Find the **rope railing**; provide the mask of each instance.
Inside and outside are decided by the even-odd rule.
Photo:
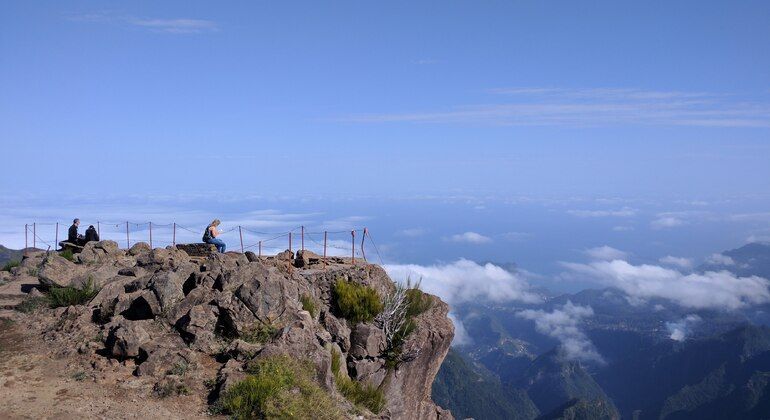
[[[261,257],[266,250],[309,250],[325,257],[351,257],[354,263],[357,257],[366,261],[366,240],[368,239],[382,264],[382,257],[367,227],[348,230],[326,231],[309,231],[303,226],[298,226],[286,231],[265,232],[246,226],[239,225],[220,231],[218,237],[226,239],[230,242],[237,241],[237,246],[230,246],[243,252],[249,250],[256,251]],[[146,222],[136,222],[128,221],[122,222],[100,221],[88,223],[81,221],[81,226],[94,226],[100,238],[115,240],[119,246],[125,245],[126,249],[140,242],[145,242],[152,246],[175,246],[181,243],[200,242],[204,229],[198,231],[174,222],[161,224],[150,221]],[[49,249],[57,249],[60,242],[60,228],[67,225],[56,222],[34,222],[25,226],[25,248],[37,248],[38,243],[46,245]],[[53,230],[53,239],[42,236],[40,227],[45,227],[46,232]],[[284,240],[287,247],[277,244]],[[62,242],[66,239],[66,235],[61,235]]]

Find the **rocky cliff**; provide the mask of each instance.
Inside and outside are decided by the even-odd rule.
[[[120,250],[114,241],[91,242],[71,261],[55,253],[29,253],[8,281],[36,280],[37,285],[22,306],[40,325],[46,340],[58,347],[58,355],[85,358],[96,376],[105,371],[129,371],[149,393],[194,392],[208,393],[209,403],[215,407],[218,398],[245,378],[255,361],[283,355],[312,365],[314,381],[329,394],[343,417],[410,419],[452,418],[450,413],[431,402],[431,386],[454,335],[446,304],[434,296],[424,295],[430,304],[412,318],[412,325],[398,348],[400,354],[409,354],[394,362],[383,327],[377,319],[359,323],[346,319],[335,301],[335,286],[341,281],[373,289],[381,300],[386,300],[397,288],[380,266],[341,258],[322,258],[301,250],[295,257],[289,250],[274,257],[258,257],[251,253],[211,254],[193,257],[179,248],[151,249],[145,244],[137,244],[129,250]],[[385,404],[377,413],[344,397],[337,382],[346,378],[379,391]],[[51,308],[51,298],[70,299],[82,297],[82,304]],[[334,357],[341,359],[337,372],[332,371]],[[35,300],[49,302],[38,308]]]

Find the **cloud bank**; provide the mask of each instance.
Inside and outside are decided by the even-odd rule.
[[[770,283],[766,279],[754,276],[748,277],[738,277],[726,271],[684,274],[679,271],[655,265],[633,265],[624,260],[596,261],[585,264],[581,263],[562,263],[572,274],[603,285],[620,289],[633,299],[642,299],[661,298],[670,300],[685,308],[734,310],[757,304],[770,303]]]
[[[586,318],[592,317],[594,313],[590,306],[575,305],[569,300],[562,308],[548,312],[541,310],[524,310],[517,313],[518,317],[535,321],[536,331],[559,340],[560,344],[560,355],[567,360],[574,360],[603,363],[605,362],[593,344],[579,328],[579,324]]]
[[[482,265],[466,259],[461,259],[449,264],[427,266],[412,264],[390,264],[383,266],[390,277],[396,281],[405,281],[408,277],[414,281],[421,278],[421,288],[427,292],[438,296],[443,300],[451,305],[466,302],[473,302],[481,300],[488,300],[493,302],[516,301],[532,303],[541,302],[541,297],[530,290],[530,286],[522,275],[512,273],[498,266],[489,263]]]

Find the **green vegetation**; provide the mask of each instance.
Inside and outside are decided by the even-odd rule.
[[[383,309],[383,305],[376,291],[369,287],[340,279],[336,283],[333,290],[333,298],[337,309],[340,315],[352,323],[367,322],[372,321]]]
[[[378,414],[383,408],[386,402],[382,390],[376,388],[370,385],[355,381],[340,371],[341,363],[340,358],[340,354],[332,349],[332,370],[334,374],[336,386],[339,392],[355,405],[365,407],[373,413]]]
[[[85,371],[76,371],[72,376],[72,378],[76,381],[80,382],[86,379],[87,377],[87,375]]]
[[[59,255],[64,258],[70,261],[74,261],[74,255],[71,249],[64,249],[66,250],[60,252]]]
[[[34,267],[30,267],[27,271],[29,276],[36,277],[38,276],[38,268]]]
[[[250,329],[246,330],[242,333],[240,338],[246,342],[263,344],[270,341],[276,334],[279,328],[271,324],[262,323],[260,322]]]
[[[337,419],[343,417],[328,394],[314,380],[315,372],[311,363],[305,361],[301,362],[286,356],[274,356],[250,362],[247,369],[249,376],[226,391],[212,412],[226,412],[236,419],[299,418]]]
[[[30,296],[25,299],[15,307],[16,310],[23,313],[31,313],[41,308],[48,307],[49,305],[49,301],[48,297],[43,296],[39,297],[32,297]]]
[[[165,380],[156,384],[153,389],[153,393],[156,397],[160,398],[164,398],[175,395],[186,395],[191,392],[190,388],[184,384],[169,380]]]
[[[316,302],[312,297],[306,294],[303,294],[300,299],[302,304],[303,310],[308,311],[314,319],[317,314]]]
[[[92,280],[89,278],[86,284],[80,289],[73,287],[50,287],[48,294],[49,305],[53,308],[60,307],[64,307],[72,305],[81,305],[90,301],[99,292],[95,288]]]
[[[399,284],[392,297],[386,302],[386,306],[395,306],[400,313],[394,313],[391,324],[397,326],[392,329],[393,333],[387,337],[387,346],[382,355],[386,362],[386,366],[390,369],[397,368],[401,362],[411,359],[414,355],[404,354],[404,344],[407,338],[416,328],[416,323],[414,318],[431,308],[433,301],[431,297],[420,290],[419,286],[419,282],[413,287],[411,287],[411,282],[407,280],[406,286]],[[398,305],[399,296],[403,296],[403,305]]]
[[[173,367],[170,369],[168,373],[172,375],[183,376],[186,374],[189,368],[189,364],[185,361],[180,361],[176,363],[175,363]]]
[[[11,271],[11,269],[20,265],[20,261],[16,260],[13,260],[6,262],[0,271]]]

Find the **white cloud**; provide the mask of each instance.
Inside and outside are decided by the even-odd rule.
[[[597,260],[608,260],[623,259],[627,257],[627,253],[611,247],[606,245],[603,246],[592,248],[585,250],[584,253],[591,258]]]
[[[414,237],[418,237],[423,236],[426,232],[426,230],[421,228],[410,228],[408,229],[403,229],[395,233],[396,236],[412,238]]]
[[[711,255],[706,259],[707,263],[712,265],[729,266],[735,265],[734,260],[729,256],[719,253],[715,253]]]
[[[95,12],[91,13],[75,14],[67,16],[68,20],[78,22],[128,25],[147,29],[151,31],[156,32],[175,34],[194,34],[208,32],[213,32],[219,30],[219,26],[216,22],[202,19],[180,18],[157,18],[139,17],[120,15],[109,12]]]
[[[668,255],[659,259],[660,263],[671,266],[677,266],[684,269],[688,269],[692,268],[693,264],[692,260],[687,258]]]
[[[492,242],[491,238],[475,232],[470,231],[460,234],[455,234],[448,238],[449,241],[454,242],[458,242],[474,244],[483,244],[487,243]]]
[[[615,217],[632,217],[636,215],[638,211],[636,209],[628,207],[624,207],[620,209],[608,210],[568,210],[567,213],[574,216],[586,218]]]
[[[584,318],[592,317],[594,313],[591,307],[575,305],[569,300],[561,309],[555,309],[551,312],[546,312],[542,310],[524,310],[517,313],[518,317],[533,320],[537,331],[541,333],[555,338],[560,341],[560,353],[565,359],[572,360],[590,361],[604,363],[603,359],[587,336],[578,327]]]
[[[128,18],[127,23],[137,26],[149,28],[154,31],[176,34],[190,34],[215,31],[218,30],[218,26],[215,22],[199,19],[188,19],[184,18],[170,19],[136,18]]]
[[[452,263],[440,265],[425,266],[413,264],[386,264],[384,268],[393,280],[402,281],[408,278],[415,280],[421,279],[421,287],[427,292],[438,296],[451,305],[463,302],[474,302],[482,299],[496,302],[515,301],[534,303],[542,301],[541,297],[530,290],[530,285],[520,272],[515,274],[492,264],[481,265],[466,259],[461,259]]]
[[[620,289],[633,299],[661,298],[670,300],[681,306],[690,308],[734,310],[751,305],[770,302],[769,280],[755,276],[747,277],[738,277],[726,271],[684,274],[678,271],[654,265],[634,265],[622,260],[613,261],[597,261],[586,264],[578,263],[561,263],[571,271],[568,275],[576,275],[603,285]]]
[[[463,322],[458,318],[451,312],[447,315],[454,325],[455,329],[455,334],[451,344],[454,346],[459,346],[468,345],[473,343],[472,339],[465,328]]]
[[[751,101],[731,95],[724,95],[699,92],[659,91],[625,88],[591,88],[577,89],[526,87],[519,88],[493,89],[490,93],[510,97],[506,103],[492,103],[461,106],[449,109],[418,112],[401,112],[374,114],[352,115],[336,119],[337,121],[367,123],[400,122],[425,123],[458,123],[509,126],[564,126],[583,127],[625,125],[665,126],[744,127],[770,127],[770,112],[766,102]]]
[[[622,226],[618,225],[620,226],[615,226],[611,229],[616,232],[631,231],[635,229],[631,226]]]
[[[673,216],[661,216],[651,222],[650,224],[653,229],[664,229],[676,227],[686,224],[686,221],[680,218]]]
[[[691,314],[677,321],[670,322],[666,322],[666,327],[670,334],[669,338],[676,341],[683,341],[690,333],[693,326],[703,320],[697,315]]]

